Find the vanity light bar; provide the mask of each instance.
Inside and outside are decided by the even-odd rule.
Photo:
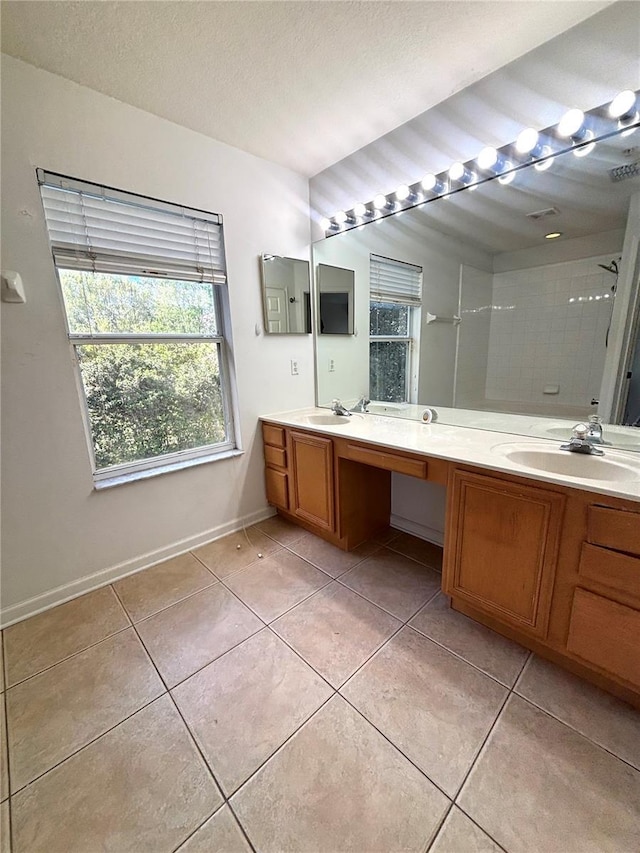
[[[586,156],[595,146],[597,142],[618,134],[622,130],[627,134],[640,126],[639,93],[626,89],[617,95],[612,102],[584,113],[578,109],[568,110],[556,125],[541,131],[530,128],[523,129],[515,142],[498,149],[488,147],[482,150],[476,159],[465,163],[457,162],[440,174],[428,174],[412,185],[401,185],[390,193],[376,195],[372,202],[359,202],[350,210],[337,212],[330,218],[321,218],[320,224],[327,237],[332,236],[431,202],[496,179],[502,184],[509,184],[514,180],[518,171],[533,165],[539,172],[550,168],[558,155],[571,151],[578,157]]]

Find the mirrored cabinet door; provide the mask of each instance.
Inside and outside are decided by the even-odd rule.
[[[312,332],[310,281],[310,271],[308,261],[268,254],[263,254],[261,258],[262,292],[265,333],[270,334],[308,334]]]

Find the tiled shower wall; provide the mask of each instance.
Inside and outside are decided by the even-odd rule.
[[[550,406],[561,417],[564,408],[577,406],[589,412],[592,398],[598,399],[606,351],[606,337],[612,309],[612,288],[616,276],[599,268],[598,263],[609,264],[612,259],[609,255],[538,267],[494,274],[486,386],[486,399],[528,404],[528,410],[547,414]],[[543,393],[545,386],[558,386],[558,394]]]

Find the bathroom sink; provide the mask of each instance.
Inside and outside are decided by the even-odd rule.
[[[321,426],[346,426],[351,422],[353,417],[332,414],[326,413],[328,414],[312,414],[306,415],[301,418],[301,421],[310,425]]]
[[[626,432],[618,431],[607,425],[604,426],[605,433],[604,438],[622,449],[636,450],[640,450],[640,430],[633,431],[631,428],[626,428]],[[572,429],[565,426],[556,426],[545,429],[543,432],[551,438],[561,439],[568,441]],[[607,444],[602,448],[606,451]]]
[[[619,455],[611,458],[605,449],[605,457],[561,451],[558,446],[552,449],[545,441],[545,444],[523,443],[498,444],[493,447],[492,452],[505,458],[515,465],[527,469],[580,479],[607,481],[627,481],[640,480],[640,462],[629,460]]]

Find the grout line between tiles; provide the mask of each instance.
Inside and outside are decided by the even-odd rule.
[[[11,799],[54,770],[91,746],[122,724],[166,695],[169,691],[165,691],[154,697],[126,716],[119,721],[77,748],[43,772],[39,774],[34,778],[10,794]]]
[[[426,846],[421,853],[427,853],[433,846],[440,835],[448,818],[455,806],[454,802],[450,801],[446,810],[442,818],[438,824],[435,831],[427,842]]]
[[[5,683],[5,695],[8,690],[16,687],[52,669],[60,664],[70,660],[87,651],[99,645],[105,641],[114,637],[134,627],[131,621],[128,625],[109,634],[79,650],[70,654],[34,673],[11,684],[10,686]]]
[[[5,730],[6,758],[7,786],[7,796],[6,800],[8,811],[10,851],[14,849],[13,840],[11,793],[11,773],[9,757],[8,718],[7,697],[7,682],[5,662],[4,635],[4,631],[0,631],[0,666],[2,666],[4,689],[1,698],[3,705]],[[4,762],[4,756],[0,756],[0,757]]]
[[[150,619],[178,604],[187,600],[197,595],[202,592],[209,590],[221,582],[216,576],[212,576],[213,578],[212,583],[191,592],[177,599],[153,612],[146,615],[139,619],[135,620],[131,617],[132,625],[134,626]]]

